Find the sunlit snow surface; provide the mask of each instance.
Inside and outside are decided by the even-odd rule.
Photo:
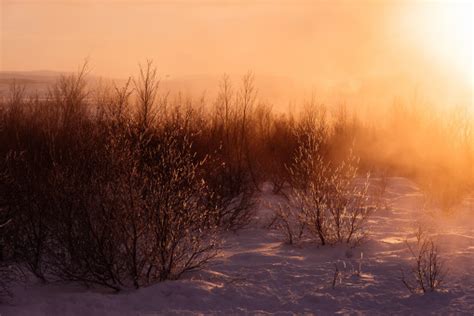
[[[422,197],[413,182],[400,178],[392,178],[386,194],[388,208],[380,211],[371,218],[370,224],[372,233],[365,243],[353,249],[341,246],[333,247],[321,247],[305,242],[295,246],[284,245],[278,232],[266,229],[270,214],[263,201],[278,199],[265,187],[260,198],[261,202],[254,222],[248,229],[226,235],[223,244],[222,255],[205,270],[188,274],[182,280],[165,282],[135,291],[112,294],[66,284],[42,285],[33,283],[19,284],[14,287],[14,297],[0,306],[0,315],[179,315],[210,314],[229,315],[242,314],[259,315],[276,314],[280,315],[303,314],[368,314],[372,315],[403,314],[441,314],[472,315],[474,310],[474,200],[468,198],[454,215],[441,215],[437,212],[422,212]],[[448,270],[448,275],[442,291],[425,295],[411,295],[401,282],[401,269],[409,270],[409,255],[405,241],[414,239],[413,229],[418,221],[439,235],[436,239]],[[340,269],[342,275],[333,289],[335,265]]]

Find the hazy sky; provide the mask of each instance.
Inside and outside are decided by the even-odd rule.
[[[179,1],[81,0],[41,1],[1,0],[0,70],[73,70],[88,56],[94,73],[114,77],[124,77],[136,73],[137,63],[151,57],[155,62],[161,74],[176,77],[192,75],[216,75],[224,73],[242,73],[252,69],[257,76],[281,76],[314,88],[341,94],[394,94],[421,89],[425,94],[430,91],[443,94],[447,102],[459,103],[472,101],[473,5],[468,1],[322,1],[213,1],[185,0]]]

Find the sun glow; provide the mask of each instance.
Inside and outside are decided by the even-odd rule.
[[[474,2],[438,1],[424,1],[405,6],[401,18],[402,26],[405,30],[411,45],[417,46],[423,57],[432,63],[444,68],[451,74],[455,75],[460,83],[472,85],[473,61],[473,16]]]

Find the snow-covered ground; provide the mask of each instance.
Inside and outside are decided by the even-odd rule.
[[[467,199],[454,215],[430,215],[421,211],[422,196],[414,184],[402,178],[392,178],[385,197],[389,200],[389,207],[374,214],[370,221],[371,237],[362,245],[353,249],[341,246],[333,247],[320,247],[306,242],[295,246],[284,245],[280,233],[263,228],[268,221],[268,211],[263,204],[259,207],[258,218],[250,227],[235,234],[229,233],[224,239],[222,255],[203,271],[190,273],[181,280],[165,282],[134,291],[111,294],[70,285],[58,284],[43,285],[37,284],[17,284],[14,288],[14,297],[0,306],[0,315],[113,315],[212,314],[226,315],[241,314],[261,315],[272,314],[284,315],[299,314],[421,314],[443,314],[474,315],[474,198]],[[409,270],[410,256],[405,244],[406,238],[413,238],[413,232],[416,222],[421,222],[438,234],[437,241],[449,272],[442,291],[423,295],[411,295],[401,282],[401,269]],[[332,288],[336,264],[343,275]],[[261,201],[274,198],[267,192],[262,194]]]

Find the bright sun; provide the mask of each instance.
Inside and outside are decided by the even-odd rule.
[[[409,5],[403,11],[401,19],[405,29],[408,33],[410,39],[426,57],[432,59],[432,61],[456,74],[465,83],[472,85],[473,61],[473,46],[474,42],[473,37],[473,7],[474,2],[468,1],[422,1]]]

